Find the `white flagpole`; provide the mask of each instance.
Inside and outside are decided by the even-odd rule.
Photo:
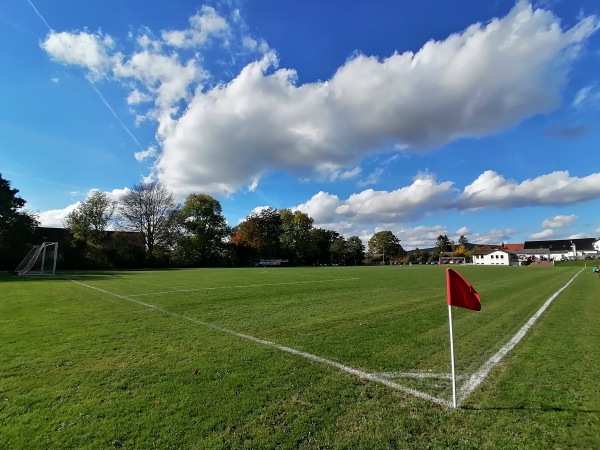
[[[454,356],[453,333],[452,318],[451,309],[451,305],[448,305],[449,326],[450,338],[451,367],[452,377],[452,392],[453,408],[457,408],[456,395],[455,367],[454,360]]]

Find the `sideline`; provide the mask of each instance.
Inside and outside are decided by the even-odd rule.
[[[457,401],[457,407],[482,383],[496,365],[516,346],[542,314],[557,297],[561,293],[567,288],[584,269],[581,269],[561,288],[552,295],[538,310],[513,337],[509,342],[480,367],[474,374],[470,376],[465,384],[460,388]]]
[[[372,373],[368,373],[325,358],[285,346],[260,338],[238,332],[173,312],[159,306],[137,300],[133,298],[118,294],[65,277],[64,278],[78,285],[130,302],[140,305],[179,319],[203,326],[247,340],[267,346],[323,364],[333,367],[362,379],[367,379],[397,390],[404,392],[419,398],[445,406],[449,406],[450,402],[411,388],[404,386]]]

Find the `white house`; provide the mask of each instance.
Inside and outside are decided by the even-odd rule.
[[[477,250],[473,252],[473,263],[476,265],[497,265],[508,266],[519,265],[519,260],[518,256],[514,253],[510,251],[504,250],[495,250]]]

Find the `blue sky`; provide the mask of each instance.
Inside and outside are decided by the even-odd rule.
[[[0,171],[46,226],[61,226],[65,215],[95,189],[116,197],[144,179],[159,179],[182,200],[190,193],[207,193],[218,199],[231,226],[260,207],[301,209],[315,219],[315,225],[367,239],[376,231],[392,230],[407,249],[432,246],[440,233],[482,244],[600,236],[600,126],[600,4],[593,0],[500,1],[316,1],[233,0],[206,2],[149,0],[143,1],[5,0],[0,8],[0,141]]]

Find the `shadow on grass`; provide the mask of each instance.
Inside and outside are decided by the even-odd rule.
[[[61,272],[54,275],[30,275],[20,276],[15,273],[8,272],[0,273],[0,282],[31,282],[42,281],[46,282],[59,281],[63,282],[68,279],[77,280],[113,279],[120,278],[124,276],[130,276],[135,272],[119,271],[79,271],[75,272]]]
[[[494,407],[483,407],[461,406],[460,409],[467,411],[519,411],[542,412],[570,412],[581,413],[596,414],[600,413],[600,410],[588,409],[574,408],[568,407],[544,406],[530,407],[532,406]]]

